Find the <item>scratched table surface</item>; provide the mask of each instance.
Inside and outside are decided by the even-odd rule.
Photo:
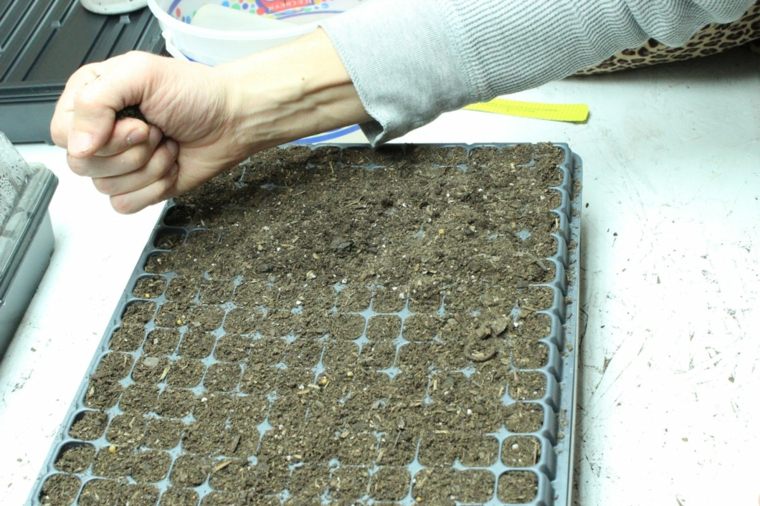
[[[581,505],[758,505],[760,481],[755,460],[760,451],[760,403],[756,402],[760,384],[760,296],[759,291],[760,265],[760,56],[741,49],[720,57],[602,77],[554,82],[511,98],[551,102],[588,102],[591,112],[589,123],[580,126],[464,111],[450,113],[399,140],[407,142],[565,142],[584,159],[582,288],[586,322],[580,373],[576,495]],[[31,145],[19,148],[28,161],[44,162],[62,179],[50,208],[57,245],[51,264],[0,369],[0,504],[23,505],[160,209],[159,205],[133,216],[117,216],[89,182],[68,172],[62,149]],[[359,133],[337,141],[355,142]]]

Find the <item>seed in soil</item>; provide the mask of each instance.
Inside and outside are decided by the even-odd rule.
[[[150,299],[157,298],[165,291],[166,285],[166,279],[160,276],[144,276],[137,279],[134,287],[132,291],[132,295],[139,298]]]
[[[541,456],[541,444],[539,440],[532,436],[511,436],[504,440],[503,446],[502,459],[504,464],[510,467],[529,467],[538,463]]]

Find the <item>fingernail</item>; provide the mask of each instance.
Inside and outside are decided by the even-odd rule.
[[[178,154],[179,148],[178,143],[172,139],[168,139],[166,142],[166,146],[173,158],[176,158]]]
[[[160,143],[163,137],[162,131],[158,128],[151,125],[149,133],[150,141],[151,145],[156,146]]]
[[[73,132],[68,139],[68,149],[69,153],[75,155],[82,154],[90,150],[93,145],[93,137],[91,134],[84,132]]]
[[[145,128],[136,128],[129,132],[126,138],[126,141],[129,146],[144,142],[147,138],[147,133]]]

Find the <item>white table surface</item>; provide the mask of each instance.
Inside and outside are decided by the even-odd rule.
[[[760,492],[760,261],[760,56],[743,49],[722,57],[589,79],[565,80],[520,94],[516,98],[552,102],[587,102],[592,110],[588,124],[574,125],[463,111],[451,113],[400,140],[411,142],[565,142],[584,162],[582,296],[589,323],[582,346],[578,415],[577,496],[579,505],[757,506]],[[67,170],[63,150],[43,145],[25,145],[18,148],[27,161],[45,163],[61,180],[49,209],[57,244],[50,266],[0,367],[0,505],[24,504],[138,257],[161,210],[159,205],[132,216],[118,216],[90,183]]]

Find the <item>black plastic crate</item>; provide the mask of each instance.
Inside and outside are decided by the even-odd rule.
[[[0,129],[15,143],[51,142],[49,125],[56,102],[62,91],[69,76],[82,65],[103,60],[133,50],[141,50],[156,53],[163,51],[163,41],[158,23],[147,8],[129,14],[105,16],[94,14],[84,9],[78,0],[0,0]]]

